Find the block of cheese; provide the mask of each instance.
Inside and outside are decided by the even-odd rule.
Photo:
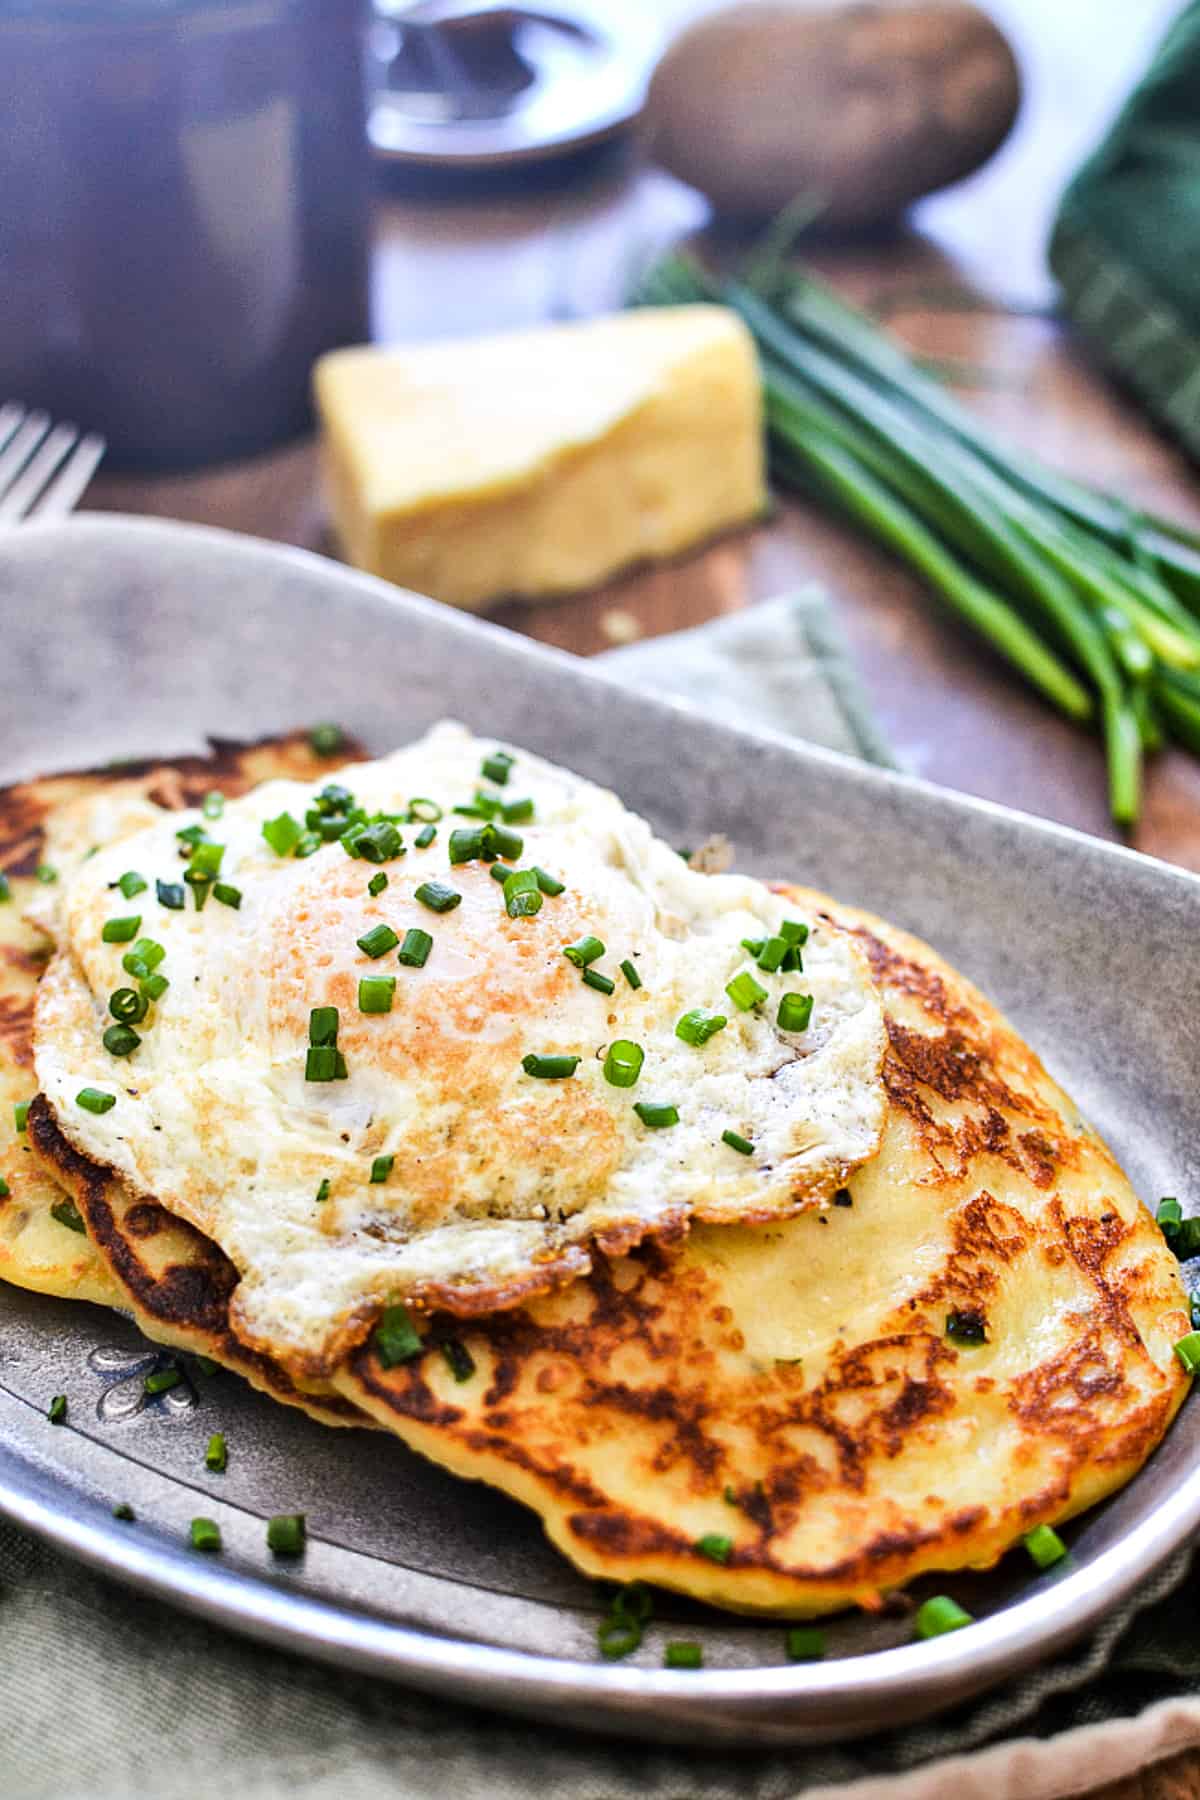
[[[501,595],[549,596],[591,587],[628,564],[672,555],[761,513],[765,503],[760,380],[752,341],[736,314],[714,305],[625,312],[579,323],[395,348],[357,347],[330,352],[316,364],[314,380],[331,508],[343,551],[355,565],[445,602],[474,609]]]

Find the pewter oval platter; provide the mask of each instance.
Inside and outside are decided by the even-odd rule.
[[[743,868],[823,886],[924,935],[997,999],[1111,1142],[1144,1197],[1200,1193],[1197,1077],[1200,1072],[1200,881],[1180,871],[1039,821],[776,737],[739,734],[679,705],[631,691],[586,665],[303,553],[199,528],[102,517],[10,531],[0,545],[0,779],[201,748],[207,735],[246,739],[334,718],[380,754],[447,714],[520,742],[612,786],[674,843],[726,833]],[[594,1641],[603,1601],[546,1543],[534,1517],[483,1486],[460,1482],[379,1435],[330,1431],[184,1359],[185,1382],[146,1404],[142,1379],[159,1354],[119,1315],[0,1289],[0,1513],[108,1574],[259,1639],[453,1696],[596,1728],[690,1743],[798,1744],[899,1723],[961,1700],[1049,1655],[1105,1618],[1200,1524],[1200,1405],[1190,1400],[1158,1453],[1123,1494],[1067,1529],[1072,1556],[1051,1575],[1032,1579],[1025,1558],[1011,1557],[989,1575],[943,1579],[979,1622],[940,1641],[913,1643],[903,1617],[834,1619],[824,1664],[787,1665],[780,1624],[733,1619],[663,1595],[641,1652],[617,1666],[598,1662]],[[264,1518],[282,1510],[308,1514],[309,1548],[296,1566],[276,1562],[264,1546]],[[220,1522],[225,1554],[205,1559],[186,1548],[187,1521],[201,1511]],[[664,1671],[661,1644],[684,1633],[704,1644],[703,1671]],[[202,1448],[214,1428],[239,1446],[225,1476],[205,1473]],[[68,1426],[50,1427],[45,1405],[60,1390],[71,1396]],[[111,1519],[115,1499],[135,1505],[136,1525]]]

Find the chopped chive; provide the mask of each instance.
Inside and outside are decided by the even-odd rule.
[[[266,1537],[268,1547],[275,1555],[298,1556],[304,1552],[306,1541],[306,1520],[304,1514],[274,1515],[268,1522]]]
[[[400,941],[398,935],[389,925],[381,922],[355,941],[357,945],[370,959],[376,959],[397,946]]]
[[[779,927],[779,935],[786,939],[790,944],[802,946],[807,942],[810,934],[808,925],[797,921],[784,920]]]
[[[50,1423],[57,1425],[63,1424],[66,1420],[68,1407],[67,1397],[63,1394],[53,1396],[48,1409],[47,1416]]]
[[[427,824],[417,833],[414,842],[417,848],[427,848],[435,841],[437,833],[435,825]]]
[[[641,988],[643,984],[639,973],[631,960],[627,959],[620,963],[621,971],[631,989],[636,990]]]
[[[490,803],[484,804],[478,802],[469,804],[459,804],[452,807],[451,811],[455,815],[488,821],[493,815],[494,809]]]
[[[471,1378],[475,1371],[476,1365],[467,1347],[455,1338],[442,1340],[439,1346],[441,1353],[456,1381],[461,1383]]]
[[[141,915],[131,915],[107,920],[102,927],[101,937],[104,943],[127,943],[135,938],[141,926]]]
[[[345,741],[345,736],[341,727],[335,723],[323,722],[315,725],[309,730],[308,739],[311,749],[318,755],[326,757],[334,754],[343,748]]]
[[[383,870],[379,870],[370,880],[367,885],[367,890],[371,897],[376,897],[386,889],[389,884],[389,877]]]
[[[608,1660],[620,1660],[640,1647],[643,1639],[643,1628],[637,1621],[626,1616],[614,1614],[603,1621],[597,1629],[597,1642],[600,1654]]]
[[[201,809],[204,817],[211,820],[219,818],[223,815],[225,803],[225,796],[220,790],[211,790],[203,797]]]
[[[406,932],[398,953],[398,961],[405,966],[423,967],[427,961],[433,942],[431,935],[420,928],[409,928]]]
[[[960,1629],[974,1622],[972,1616],[950,1597],[941,1594],[928,1599],[918,1608],[913,1620],[915,1635],[921,1639],[928,1639]]]
[[[676,1106],[670,1103],[660,1103],[640,1102],[634,1104],[634,1110],[647,1128],[663,1128],[673,1126],[679,1122],[679,1115]]]
[[[170,985],[168,979],[160,974],[154,973],[140,980],[139,989],[141,996],[149,1002],[156,1001],[161,998]]]
[[[156,879],[156,896],[159,903],[165,908],[171,910],[183,910],[185,905],[186,891],[183,883],[168,883]]]
[[[710,1560],[724,1565],[729,1562],[733,1549],[733,1542],[730,1537],[719,1534],[706,1534],[696,1541],[693,1547],[698,1554]]]
[[[510,875],[515,872],[505,865],[497,862],[492,864],[489,868],[489,875],[493,880],[502,885],[507,881]]]
[[[216,1521],[203,1517],[196,1517],[191,1520],[189,1530],[190,1544],[193,1549],[206,1552],[219,1552],[222,1547],[221,1533]]]
[[[681,1016],[675,1027],[675,1036],[690,1046],[701,1047],[727,1026],[726,1016],[701,1008],[695,1008]]]
[[[40,864],[35,871],[35,878],[44,885],[53,885],[58,879],[58,870],[51,865],[47,864]]]
[[[481,765],[481,774],[498,786],[506,786],[510,770],[516,760],[511,754],[501,751],[496,751],[484,759]]]
[[[131,870],[121,875],[118,881],[115,885],[120,888],[123,896],[128,900],[147,890],[148,884],[144,878],[138,872]]]
[[[111,1016],[121,1024],[128,1025],[139,1023],[145,1016],[148,1009],[148,1000],[131,987],[120,987],[111,994],[108,1003],[108,1009]]]
[[[372,1343],[376,1356],[383,1367],[388,1368],[413,1359],[421,1354],[423,1345],[406,1307],[400,1302],[386,1308],[374,1330]]]
[[[460,865],[481,858],[484,850],[484,835],[481,828],[455,828],[450,834],[448,849],[449,860],[452,865]]]
[[[977,1346],[987,1343],[986,1322],[982,1314],[975,1310],[951,1311],[945,1318],[945,1335],[951,1342],[964,1346]]]
[[[524,840],[520,834],[508,830],[503,826],[494,824],[484,829],[484,851],[486,855],[499,857],[512,862],[520,858],[524,847]]]
[[[373,1159],[369,1180],[371,1184],[380,1184],[386,1182],[391,1172],[395,1158],[394,1153],[379,1155]]]
[[[791,944],[779,966],[779,973],[803,973],[804,965],[799,945]]]
[[[358,1009],[365,1014],[384,1014],[390,1012],[393,1004],[396,982],[395,976],[360,978],[358,990]]]
[[[581,1059],[578,1055],[540,1055],[531,1053],[522,1058],[522,1068],[527,1075],[541,1079],[565,1079],[574,1075]]]
[[[607,995],[611,995],[615,990],[615,983],[613,979],[592,968],[588,967],[582,971],[582,983]]]
[[[2,871],[0,871],[0,903],[6,902],[11,900],[11,884],[8,876]]]
[[[373,864],[379,864],[393,859],[403,853],[403,840],[395,825],[387,821],[379,821],[364,828],[355,838],[355,847],[359,856]]]
[[[810,1023],[814,1004],[814,997],[810,994],[787,992],[780,999],[776,1022],[779,1029],[791,1033],[799,1033],[807,1030]]]
[[[575,942],[563,947],[563,955],[577,967],[582,969],[605,954],[605,945],[593,935],[586,935]]]
[[[220,1365],[205,1355],[197,1354],[195,1359],[200,1372],[206,1376],[210,1376],[217,1372]]]
[[[741,946],[752,956],[756,958],[760,955],[767,941],[765,937],[758,938],[746,938],[741,941]]]
[[[292,853],[293,857],[298,860],[304,860],[316,854],[325,840],[318,831],[304,831],[297,840]]]
[[[731,1129],[727,1129],[722,1132],[722,1142],[742,1155],[750,1156],[754,1154],[754,1146],[752,1142]]]
[[[113,1056],[124,1057],[131,1055],[140,1045],[142,1040],[139,1034],[129,1026],[124,1024],[114,1024],[106,1029],[102,1036],[103,1047]]]
[[[415,797],[409,801],[407,810],[411,819],[428,824],[433,824],[444,818],[443,809],[438,803],[427,797]],[[418,844],[422,840],[418,837]]]
[[[690,1641],[673,1641],[667,1643],[664,1650],[664,1667],[671,1669],[700,1669],[703,1665],[703,1651],[698,1643]]]
[[[310,1010],[309,1037],[310,1045],[319,1046],[336,1045],[340,1021],[338,1007],[325,1005]]]
[[[189,860],[189,873],[210,878],[216,876],[220,871],[225,851],[225,845],[209,842],[195,845]]]
[[[501,810],[501,816],[506,824],[517,824],[532,821],[534,814],[534,802],[532,798],[525,797],[504,803]]]
[[[846,1186],[837,1190],[833,1197],[833,1205],[839,1207],[850,1207],[854,1204],[851,1192]]]
[[[181,1374],[177,1367],[169,1366],[149,1373],[144,1380],[144,1390],[147,1395],[152,1396],[169,1391],[181,1383]]]
[[[1060,1562],[1067,1554],[1067,1547],[1055,1530],[1046,1524],[1040,1524],[1022,1538],[1023,1545],[1038,1569],[1045,1570]]]
[[[309,1046],[306,1054],[305,1071],[305,1080],[311,1082],[329,1082],[345,1078],[345,1063],[335,1045]]]
[[[90,1086],[85,1086],[76,1096],[76,1104],[83,1109],[97,1116],[105,1114],[115,1106],[117,1097]]]
[[[790,1661],[796,1662],[822,1660],[826,1653],[826,1641],[824,1632],[820,1628],[808,1626],[798,1626],[788,1630],[785,1641],[786,1653]]]
[[[240,909],[242,898],[242,891],[234,885],[218,882],[213,886],[213,896],[220,903],[235,910]]]
[[[184,873],[184,881],[190,885],[193,892],[196,912],[201,912],[204,908],[210,893],[212,884],[212,877],[201,875],[190,869]]]
[[[1200,1371],[1200,1330],[1193,1330],[1174,1344],[1174,1353],[1187,1374],[1193,1375]]]
[[[133,1508],[128,1502],[119,1502],[112,1507],[111,1515],[114,1519],[122,1521],[133,1521],[137,1518]]]
[[[645,1053],[641,1046],[629,1040],[616,1040],[608,1047],[603,1066],[603,1073],[609,1084],[619,1088],[631,1088],[636,1084],[643,1066]]]
[[[7,1181],[0,1175],[0,1199],[8,1198],[11,1194],[11,1190]]]
[[[212,1472],[224,1472],[227,1467],[227,1446],[224,1434],[216,1432],[209,1437],[205,1455],[205,1466]]]
[[[445,884],[435,881],[423,883],[416,888],[414,896],[416,900],[437,913],[446,913],[456,908],[461,902],[462,895]]]
[[[176,831],[176,838],[190,849],[208,840],[205,828],[198,824],[191,824]]]
[[[14,1128],[17,1133],[25,1133],[27,1126],[27,1117],[31,1103],[29,1100],[14,1102],[13,1110],[14,1120]]]
[[[122,965],[128,973],[140,978],[153,971],[164,960],[166,953],[165,948],[152,939],[138,939],[130,951],[126,952],[122,959]]]
[[[742,971],[726,984],[725,991],[729,997],[740,1010],[748,1010],[768,999],[767,992],[748,971]]]
[[[767,972],[776,972],[781,966],[791,947],[786,939],[780,935],[768,937],[764,942],[762,948],[757,957],[757,966]]]
[[[565,891],[565,884],[560,880],[552,876],[539,866],[534,865],[532,872],[542,893],[550,897],[556,897]]]
[[[273,819],[264,821],[261,828],[262,835],[272,849],[280,856],[287,856],[296,846],[303,835],[302,827],[291,814],[285,811]]]
[[[543,897],[533,870],[518,870],[511,870],[504,880],[504,896],[507,915],[511,918],[533,917],[543,906]]]

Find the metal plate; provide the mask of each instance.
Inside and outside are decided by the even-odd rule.
[[[198,528],[97,517],[16,530],[0,545],[0,641],[4,646],[0,778],[199,747],[206,733],[247,738],[333,717],[381,753],[447,714],[514,739],[614,786],[676,843],[726,832],[743,867],[825,886],[927,936],[1001,1003],[1112,1142],[1144,1196],[1196,1193],[1200,880],[1098,841],[783,739],[740,735],[680,706],[629,692],[591,667],[306,554]],[[386,1437],[324,1430],[218,1373],[141,1406],[141,1373],[154,1352],[122,1318],[5,1289],[0,1299],[0,1511],[97,1567],[257,1637],[438,1691],[579,1724],[689,1742],[797,1743],[898,1723],[952,1703],[1044,1657],[1107,1615],[1200,1523],[1200,1407],[1189,1401],[1158,1455],[1120,1496],[1070,1530],[1073,1556],[1054,1576],[1031,1579],[1024,1558],[950,1585],[980,1623],[930,1644],[910,1644],[904,1619],[833,1621],[824,1665],[786,1666],[779,1624],[735,1621],[665,1595],[639,1657],[612,1667],[596,1662],[597,1594],[548,1547],[532,1517],[486,1488],[453,1480]],[[309,1514],[311,1547],[296,1567],[273,1562],[264,1546],[263,1517],[287,1509]],[[682,1630],[705,1645],[703,1672],[664,1672],[661,1643]],[[208,1560],[184,1548],[188,1519],[201,1512],[219,1520],[227,1550]],[[218,1427],[238,1450],[223,1478],[203,1472],[202,1443]],[[71,1397],[70,1425],[49,1427],[44,1406],[57,1390]],[[136,1505],[138,1525],[114,1523],[109,1507],[122,1498]]]

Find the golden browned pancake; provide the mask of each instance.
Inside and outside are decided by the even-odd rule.
[[[699,1226],[680,1247],[649,1246],[605,1263],[572,1288],[477,1325],[435,1316],[418,1358],[384,1367],[374,1338],[336,1379],[343,1392],[412,1446],[461,1475],[490,1481],[539,1511],[552,1540],[586,1573],[619,1581],[646,1579],[733,1609],[815,1614],[877,1597],[923,1571],[988,1566],[1035,1524],[1066,1519],[1127,1481],[1159,1441],[1189,1385],[1171,1347],[1190,1325],[1176,1260],[1109,1153],[1002,1015],[927,946],[866,916],[797,888],[792,895],[807,917],[822,907],[854,932],[870,960],[888,1013],[888,1119],[880,1154],[857,1172],[841,1205],[758,1229]]]

